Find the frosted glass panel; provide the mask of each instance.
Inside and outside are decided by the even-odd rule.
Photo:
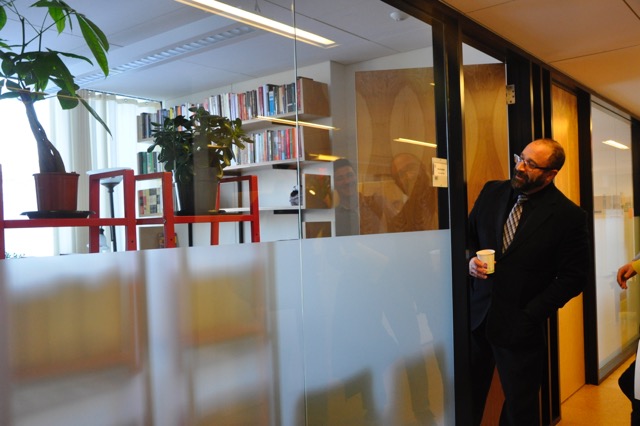
[[[600,375],[604,376],[626,348],[636,340],[638,335],[640,300],[637,277],[630,281],[629,290],[621,290],[616,282],[617,269],[632,258],[638,250],[634,237],[636,233],[633,208],[631,150],[618,149],[602,143],[607,140],[614,140],[630,148],[630,124],[628,120],[594,103],[592,110],[593,132],[592,145],[593,153],[594,215],[594,222],[597,310],[598,324],[598,354]]]
[[[447,378],[451,377],[452,336],[451,307],[449,232],[435,231],[397,235],[339,238],[303,246],[303,283],[304,335],[306,362],[307,405],[309,424],[370,424],[392,425],[429,424],[452,424],[453,390]]]
[[[429,418],[442,425],[453,423],[453,355],[449,231],[426,232],[252,244],[38,258],[11,259],[0,262],[2,326],[0,336],[0,423],[4,425],[187,425],[210,424],[281,425],[321,424],[324,419],[345,424],[376,418],[386,424],[415,424],[416,418]]]

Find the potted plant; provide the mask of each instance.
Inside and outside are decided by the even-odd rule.
[[[229,118],[211,114],[202,107],[193,107],[188,110],[192,113],[189,118],[179,115],[173,118],[166,117],[162,123],[152,123],[152,143],[147,152],[152,152],[156,147],[160,148],[158,160],[163,163],[165,171],[173,172],[174,181],[178,189],[179,208],[178,213],[182,215],[209,214],[216,211],[217,181],[224,176],[224,169],[229,166],[235,157],[234,148],[245,149],[247,143],[253,142],[244,132],[241,119],[230,120]]]
[[[49,39],[76,25],[102,72],[107,76],[109,71],[106,53],[109,47],[106,36],[93,22],[61,0],[40,0],[28,6],[29,11],[21,10],[27,7],[16,1],[0,0],[0,67],[1,87],[0,99],[19,99],[24,105],[32,133],[36,140],[39,159],[39,173],[35,175],[38,210],[57,211],[75,211],[77,206],[77,193],[78,173],[67,173],[61,155],[48,138],[38,119],[34,106],[35,102],[45,99],[50,82],[58,88],[56,96],[62,109],[72,109],[81,104],[110,132],[106,124],[77,92],[79,88],[64,60],[82,60],[93,64],[89,58],[74,53],[57,51],[46,46]],[[17,41],[13,32],[9,38],[2,33],[10,17],[15,18],[20,25],[21,31]],[[47,182],[51,178],[76,186],[67,190]],[[47,196],[54,196],[50,201]]]

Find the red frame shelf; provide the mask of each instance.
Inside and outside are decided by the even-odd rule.
[[[216,246],[219,242],[219,224],[225,222],[251,222],[251,242],[260,242],[260,233],[257,177],[251,175],[222,178],[218,185],[234,182],[248,181],[249,187],[249,213],[235,214],[218,214],[198,216],[176,216],[173,210],[172,176],[168,171],[135,176],[132,169],[121,169],[96,173],[89,175],[89,210],[95,212],[87,218],[17,219],[4,220],[2,168],[0,164],[0,260],[5,258],[5,229],[48,227],[89,227],[89,252],[94,253],[99,251],[99,228],[105,226],[124,226],[126,236],[125,251],[137,250],[137,225],[162,224],[164,229],[166,249],[176,247],[175,224],[204,223],[211,223],[210,243]],[[136,218],[136,184],[141,181],[160,179],[164,212],[160,216],[148,218]],[[117,176],[123,176],[124,217],[112,218],[99,218],[100,206],[100,180]],[[219,207],[219,190],[217,203]]]

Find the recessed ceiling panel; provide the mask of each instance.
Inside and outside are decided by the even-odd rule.
[[[582,0],[521,0],[523,1],[508,2],[494,7],[483,9],[470,13],[470,17],[527,51],[546,62],[552,62],[568,58],[583,56],[636,45],[640,39],[640,23],[637,18],[622,1],[592,1],[586,2]]]
[[[611,100],[630,111],[640,112],[640,105],[637,94],[640,93],[640,76],[638,72],[640,68],[640,46],[624,49],[591,56],[561,61],[555,64],[556,68],[567,75],[571,75],[587,87],[595,88],[598,94]]]

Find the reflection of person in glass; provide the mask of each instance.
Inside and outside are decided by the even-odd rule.
[[[357,175],[351,163],[346,159],[339,159],[334,162],[334,186],[337,193],[338,202],[335,206],[335,224],[337,236],[378,233],[382,231],[382,204],[373,197],[366,197],[359,193],[357,185]]]
[[[391,174],[396,184],[407,198],[403,205],[398,208],[396,213],[388,218],[388,232],[405,232],[434,229],[437,227],[437,222],[434,190],[430,184],[430,179],[425,167],[418,157],[409,153],[400,153],[393,157],[391,165]]]

